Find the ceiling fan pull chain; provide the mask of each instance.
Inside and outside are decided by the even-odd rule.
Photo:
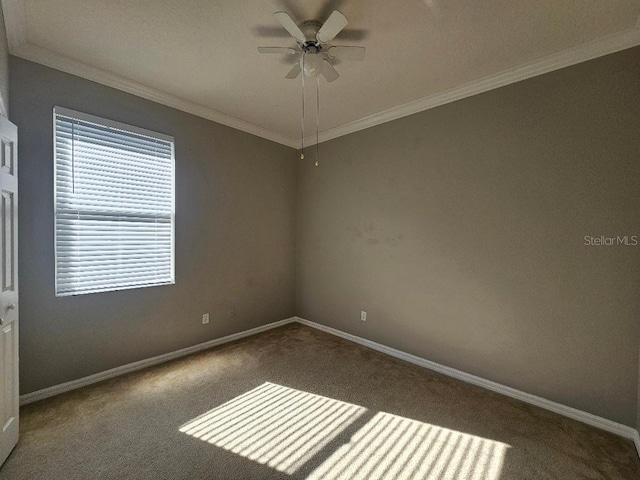
[[[305,82],[304,77],[305,77],[304,73],[301,75],[302,79],[302,107],[301,130],[301,149],[300,158],[304,160],[304,131],[305,109]],[[303,54],[302,61],[302,69],[304,70],[305,57]]]
[[[316,157],[315,166],[318,167],[319,165],[319,104],[320,106],[319,99],[319,76],[316,76],[316,133]]]

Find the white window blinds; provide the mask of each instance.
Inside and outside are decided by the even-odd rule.
[[[63,296],[174,283],[174,138],[57,107],[54,111],[55,127],[55,234],[56,260],[56,295]]]

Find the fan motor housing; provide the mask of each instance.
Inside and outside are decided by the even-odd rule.
[[[301,46],[301,49],[307,54],[316,54],[320,53],[322,49],[322,45],[318,42],[314,40],[315,41],[308,41],[304,42]]]
[[[310,39],[312,40],[307,40],[300,45],[302,50],[306,53],[317,54],[322,50],[322,45],[316,39],[317,32],[318,32],[322,25],[322,23],[318,21],[314,20],[310,20],[302,23],[299,27],[305,36],[306,39]]]

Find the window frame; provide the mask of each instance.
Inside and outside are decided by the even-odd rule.
[[[175,285],[176,281],[175,274],[175,224],[176,210],[175,179],[176,175],[175,160],[175,140],[173,136],[149,130],[139,127],[59,106],[54,106],[52,114],[53,154],[53,219],[54,241],[54,291],[56,297],[64,297],[93,294],[171,285]],[[168,142],[171,146],[171,212],[170,217],[171,225],[170,229],[171,235],[171,272],[169,281],[143,285],[121,286],[77,292],[58,292],[58,244],[57,240],[58,232],[57,224],[58,210],[57,197],[58,193],[57,178],[57,129],[56,120],[57,114],[82,121],[93,123],[105,127],[117,129],[127,133],[132,133]]]

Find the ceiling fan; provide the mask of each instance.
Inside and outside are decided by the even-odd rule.
[[[334,46],[329,44],[345,27],[348,23],[347,17],[335,9],[323,24],[317,21],[306,21],[298,25],[289,14],[283,11],[274,13],[275,17],[284,28],[297,42],[296,48],[290,47],[272,47],[264,46],[258,47],[258,53],[296,55],[301,58],[284,78],[290,79],[297,78],[302,71],[305,76],[313,77],[321,75],[329,82],[336,80],[340,75],[332,64],[336,60],[351,60],[360,61],[364,59],[366,51],[365,47],[355,46]]]

